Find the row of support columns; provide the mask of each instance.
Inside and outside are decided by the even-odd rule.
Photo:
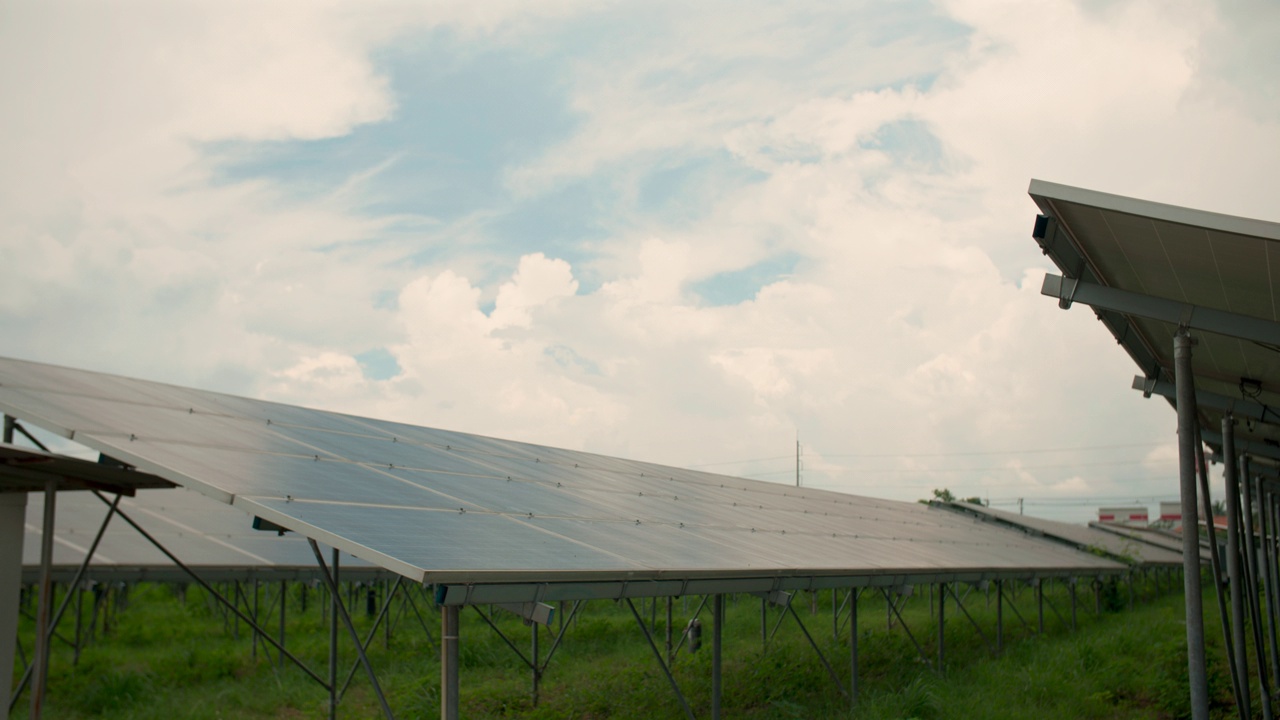
[[[1064,578],[1070,605],[1069,619],[1045,594],[1046,580],[1030,580],[1036,612],[1033,625],[1021,612],[1004,580],[994,580],[982,587],[995,588],[996,617],[994,643],[966,607],[958,583],[939,582],[935,593],[930,589],[931,615],[937,622],[935,656],[931,658],[902,617],[902,602],[911,595],[905,588],[880,588],[891,620],[886,630],[901,629],[915,647],[922,660],[940,674],[945,674],[947,607],[949,601],[975,630],[994,656],[1003,653],[1006,635],[1004,615],[1008,608],[1026,631],[1042,635],[1046,629],[1046,609],[1057,617],[1061,626],[1075,630],[1078,625],[1078,602],[1076,578]],[[727,598],[723,593],[702,597],[679,645],[672,651],[670,635],[672,598],[667,598],[667,652],[663,654],[656,639],[656,622],[647,621],[631,599],[623,599],[687,719],[697,717],[673,673],[672,663],[702,611],[710,605],[711,690],[709,701],[709,717],[718,720],[723,714],[723,636]],[[791,594],[781,593],[761,600],[761,639],[766,645],[787,618],[792,618],[824,665],[838,691],[847,697],[851,707],[856,707],[859,691],[859,604],[865,588],[851,588],[842,603],[836,591],[832,594],[833,634],[838,636],[844,626],[842,616],[848,606],[848,632],[849,674],[841,680],[795,610]],[[459,716],[460,678],[458,660],[460,643],[459,620],[462,606],[441,606],[441,719],[456,720]],[[770,601],[781,605],[779,619],[770,633],[767,612]],[[1101,590],[1103,582],[1094,580],[1095,613],[1102,614]],[[534,670],[534,704],[537,700],[537,681],[546,665],[529,664]],[[532,635],[536,664],[539,631],[535,623]],[[502,636],[502,632],[480,612],[490,628]],[[509,647],[524,659],[510,639],[503,637]],[[656,598],[649,613],[656,618]],[[1159,574],[1153,580],[1158,598]]]
[[[1235,702],[1241,717],[1254,717],[1251,664],[1248,649],[1252,644],[1261,716],[1266,720],[1273,718],[1274,689],[1280,686],[1280,644],[1276,627],[1280,624],[1280,604],[1277,600],[1278,547],[1277,530],[1280,526],[1280,505],[1273,483],[1252,472],[1249,457],[1236,452],[1233,414],[1227,412],[1222,419],[1222,452],[1227,518],[1226,569],[1225,585],[1230,598],[1230,617],[1224,616],[1224,635],[1227,642]]]
[[[339,622],[346,625],[359,655],[357,664],[364,667],[388,717],[393,717],[381,694],[364,651],[374,639],[378,626],[388,614],[399,583],[388,589],[377,623],[363,641],[356,637],[339,590],[336,553],[327,566],[313,542],[313,546],[329,593],[329,602],[325,606],[330,635],[330,654],[327,680],[318,680],[330,694],[330,717],[336,717],[342,693],[346,688],[338,674],[337,639]],[[1028,630],[1032,629],[1008,594],[1004,581],[996,580],[994,584],[997,616],[996,645],[992,646],[983,630],[964,607],[960,585],[953,583],[938,583],[936,595],[930,590],[931,615],[938,620],[937,632],[936,665],[916,643],[922,658],[941,673],[946,667],[946,629],[948,600],[953,601],[958,612],[972,624],[996,655],[1002,647],[1004,634],[1003,615],[1006,604]],[[838,636],[845,625],[840,621],[847,605],[849,636],[849,672],[846,685],[836,674],[787,597],[778,624],[791,616],[826,667],[836,687],[855,704],[858,693],[858,643],[860,632],[858,613],[862,589],[850,589],[842,604],[836,592],[832,597],[833,633]],[[442,606],[441,679],[441,715],[447,718],[458,716],[458,690],[459,606]],[[282,663],[286,655],[283,644],[283,621],[279,638],[272,638],[258,622],[261,617],[256,611],[257,582],[251,583],[249,592],[241,592],[240,583],[229,584],[227,594],[201,582],[221,604],[224,611],[250,627],[256,642],[274,646]],[[723,633],[726,598],[723,594],[704,597],[695,610],[695,616],[709,603],[711,616],[712,686],[711,711],[713,718],[721,715]],[[884,589],[886,608],[903,632],[916,642],[901,612],[900,601],[911,596],[901,590]],[[1056,607],[1045,598],[1041,584],[1032,582],[1038,618],[1036,630],[1043,633],[1045,607],[1057,613]],[[535,705],[538,677],[546,665],[540,663],[538,632],[535,625],[533,644]],[[554,653],[566,628],[576,615],[579,606],[576,602],[567,617],[561,613],[561,632],[549,652]],[[668,620],[668,649],[664,669],[676,693],[681,692],[670,673],[671,649],[669,632],[672,625]],[[282,622],[286,589],[282,583],[274,602],[280,606]],[[1070,582],[1072,614],[1071,627],[1075,625],[1075,585]],[[664,657],[646,628],[656,658],[661,662]],[[68,592],[56,617],[60,616],[71,596]],[[645,629],[640,613],[633,610],[638,624]],[[657,599],[652,602],[651,613],[656,620]],[[680,698],[688,716],[693,716],[687,702]],[[347,676],[347,684],[357,668],[354,664]],[[263,611],[269,616],[275,608],[271,607]],[[666,598],[670,618],[671,598]],[[306,602],[305,584],[301,599]],[[1065,626],[1065,619],[1059,612],[1058,617]],[[357,596],[350,588],[347,594]],[[992,602],[989,592],[986,601]],[[299,662],[289,654],[289,659]]]
[[[1230,411],[1224,414],[1221,425],[1222,455],[1227,522],[1225,552],[1220,547],[1214,532],[1206,464],[1201,438],[1192,364],[1194,340],[1185,328],[1180,328],[1174,338],[1174,366],[1180,470],[1179,474],[1183,524],[1184,587],[1191,711],[1192,720],[1208,720],[1209,703],[1200,564],[1200,525],[1195,519],[1203,516],[1210,550],[1211,576],[1222,619],[1222,629],[1236,710],[1241,717],[1254,717],[1254,677],[1261,716],[1266,720],[1273,718],[1274,690],[1280,687],[1280,643],[1277,638],[1280,615],[1280,504],[1273,481],[1266,480],[1258,470],[1252,469],[1248,455],[1237,450],[1235,439],[1235,419]]]
[[[310,541],[330,597],[328,617],[330,636],[328,679],[322,678],[284,647],[285,589],[282,583],[278,600],[280,607],[280,634],[277,640],[259,624],[257,582],[252,603],[240,591],[240,584],[235,582],[235,593],[230,600],[201,578],[119,508],[120,495],[109,501],[102,493],[94,492],[108,507],[104,520],[70,583],[56,612],[52,609],[53,587],[51,567],[52,533],[56,521],[54,498],[58,489],[48,487],[45,501],[41,572],[39,581],[33,656],[18,684],[0,705],[0,717],[6,720],[24,689],[30,692],[30,718],[41,718],[43,714],[50,645],[59,621],[72,602],[82,596],[82,579],[111,518],[119,517],[130,525],[200,586],[239,622],[244,622],[253,632],[253,651],[255,658],[258,641],[270,645],[278,652],[281,665],[286,657],[329,692],[330,718],[336,717],[338,702],[347,684],[339,686],[337,644],[339,621],[347,627],[358,657],[357,663],[363,666],[386,717],[393,718],[365,650],[373,641],[373,630],[365,641],[360,639],[341,599],[338,571],[338,553],[333,549],[332,570],[326,565],[314,540]],[[0,530],[7,538],[17,527],[17,540],[0,546],[0,571],[5,581],[0,587],[0,637],[3,648],[0,664],[6,678],[12,678],[17,651],[17,622],[21,612],[22,533],[26,510],[25,493],[0,495]],[[400,584],[398,580],[387,596],[374,628],[384,620]],[[12,422],[6,418],[6,440],[11,442]],[[78,655],[81,639],[78,624],[75,646]],[[348,685],[355,671],[354,666],[346,678]],[[79,624],[80,608],[77,602],[76,615]]]

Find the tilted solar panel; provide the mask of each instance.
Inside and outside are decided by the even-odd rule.
[[[340,414],[11,359],[0,359],[0,410],[194,490],[417,581],[442,584],[671,581],[753,579],[810,583],[819,578],[957,577],[961,574],[1093,574],[1119,571],[1116,563],[921,505],[793,487]]]

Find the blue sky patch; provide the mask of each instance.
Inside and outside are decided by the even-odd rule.
[[[886,124],[878,129],[872,138],[863,143],[864,147],[881,150],[895,159],[898,164],[935,172],[942,170],[944,158],[944,151],[941,143],[925,122],[913,119],[905,119]]]
[[[361,173],[380,168],[367,185],[365,209],[371,214],[405,214],[425,216],[445,222],[499,205],[507,198],[502,183],[503,169],[531,158],[570,135],[578,123],[569,108],[559,65],[552,59],[496,47],[480,52],[446,30],[438,30],[380,53],[377,61],[390,80],[396,107],[393,116],[385,121],[363,125],[341,137],[309,141],[215,143],[205,148],[218,162],[223,182],[266,178],[303,197],[324,195]]]
[[[354,356],[360,367],[365,379],[376,381],[384,381],[395,377],[401,373],[402,369],[392,354],[386,348],[376,348]]]
[[[735,305],[754,298],[761,288],[786,277],[794,273],[798,264],[802,258],[799,254],[788,252],[770,258],[742,269],[717,274],[692,285],[691,290],[704,300],[707,305],[714,306]]]

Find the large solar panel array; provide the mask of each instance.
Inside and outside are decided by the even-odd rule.
[[[1063,541],[1083,549],[1098,549],[1114,557],[1123,558],[1136,565],[1149,566],[1182,566],[1182,553],[1168,548],[1163,548],[1129,537],[1084,525],[1079,525],[1029,516],[965,502],[952,502],[951,506],[968,513]]]
[[[878,577],[884,583],[975,575],[1095,574],[1119,571],[1115,563],[921,505],[803,489],[585,453],[364,418],[11,359],[0,359],[0,410],[130,464],[417,581],[465,586],[470,599],[477,584],[614,582],[639,594],[677,594],[695,581],[712,581],[699,588],[749,589],[727,581],[755,578],[799,584]],[[588,596],[597,591],[564,584],[561,591]]]

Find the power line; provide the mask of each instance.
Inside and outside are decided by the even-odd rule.
[[[823,458],[911,458],[1009,455],[1043,454],[1061,452],[1066,452],[1145,447],[1150,448],[1163,446],[1167,443],[1132,443],[1130,444],[1121,444],[1052,448],[1007,450],[997,451],[973,451],[938,453],[857,454],[824,454]]]
[[[795,455],[786,455],[782,456],[774,456],[765,458],[761,458],[738,460],[734,460],[710,463],[704,463],[684,466],[691,469],[694,468],[707,467],[758,462],[782,459],[793,459]]]
[[[1104,461],[1088,463],[1065,463],[1042,465],[1010,466],[1009,465],[961,468],[847,468],[863,473],[920,473],[965,472],[1010,471],[1052,469],[1100,467],[1145,464],[1147,460],[1124,460],[1122,461]],[[1167,462],[1172,464],[1177,462],[1177,458],[1171,458]]]
[[[967,457],[1008,455],[1012,456],[1100,450],[1162,447],[1166,443],[1127,443],[1090,446],[986,451],[970,451],[939,453],[862,453],[840,454],[818,454],[819,458],[889,459],[896,458],[906,459],[929,458]],[[708,467],[780,460],[794,460],[795,454],[695,464],[684,466],[690,468]]]

